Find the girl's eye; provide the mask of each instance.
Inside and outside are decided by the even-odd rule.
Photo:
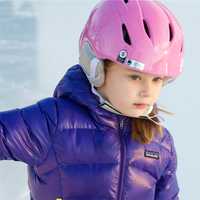
[[[130,75],[130,78],[133,80],[142,80],[141,76],[137,75]],[[156,77],[152,80],[155,82],[159,82],[164,80],[163,77]]]
[[[141,77],[137,75],[132,75],[130,76],[132,80],[141,80]]]
[[[152,80],[156,81],[154,82],[163,81],[163,78],[161,77],[157,77]]]

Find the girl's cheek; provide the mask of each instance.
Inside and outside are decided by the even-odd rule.
[[[131,98],[132,99],[137,97],[139,92],[138,91],[138,90],[134,88],[130,90],[129,89],[128,94],[129,98]]]

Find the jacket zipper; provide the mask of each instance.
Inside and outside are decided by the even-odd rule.
[[[118,195],[118,200],[122,200],[123,189],[124,181],[125,166],[126,156],[126,145],[124,139],[123,131],[124,123],[124,118],[120,123],[120,133],[119,131],[121,146],[121,158],[120,173],[120,178],[119,183],[120,185]]]

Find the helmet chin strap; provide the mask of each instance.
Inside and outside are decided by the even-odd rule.
[[[153,106],[151,104],[151,107],[150,105],[148,109],[147,109],[145,114],[137,118],[147,119],[151,121],[157,125],[162,126],[162,123],[160,122],[155,121],[154,119],[155,117],[159,118],[160,121],[164,121],[164,117],[163,119],[158,113],[161,112],[162,112],[169,115],[174,115],[174,113],[168,111],[160,106],[157,105],[157,109],[158,111],[159,112],[153,115],[149,115],[152,111],[153,110]]]
[[[152,111],[154,107],[152,106],[154,105],[152,105],[148,106],[148,107],[141,116],[135,117],[137,118],[146,119],[151,121],[157,125],[162,126],[162,123],[160,122],[154,121],[156,120],[152,119],[156,117],[162,120],[163,122],[163,118],[159,118],[161,117],[157,114],[159,113],[150,116],[150,114]]]
[[[100,103],[100,107],[101,107],[111,112],[121,115],[126,115],[122,113],[115,108],[114,108],[112,104],[101,96],[97,91],[94,86],[94,85],[91,84],[91,88],[93,93],[97,95],[99,98]],[[150,105],[144,112],[142,115],[138,116],[134,116],[135,118],[139,118],[149,120],[156,124],[156,125],[161,126],[162,126],[162,123],[154,120],[155,117],[159,118],[160,121],[164,121],[164,119],[157,113],[153,115],[150,115],[154,107],[153,105]],[[158,112],[160,111],[166,114],[173,115],[175,114],[171,112],[170,112],[163,108],[157,105],[157,108]]]
[[[156,117],[163,120],[164,119],[159,117],[161,116],[157,114],[159,113],[150,116],[151,111],[152,113],[153,107],[151,104],[144,113],[144,114],[138,117],[139,118],[143,119],[147,119],[151,121],[157,125],[162,126],[161,122],[158,122],[153,119],[154,118]]]
[[[151,105],[149,106],[147,107],[149,108],[147,108],[142,116],[147,116],[152,112],[153,108],[153,106]]]

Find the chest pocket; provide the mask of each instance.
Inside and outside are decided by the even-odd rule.
[[[130,142],[128,146],[127,154],[128,164],[130,168],[135,169],[144,173],[144,174],[150,178],[155,179],[156,182],[160,177],[162,173],[166,163],[165,153],[162,150],[159,145],[155,144],[149,144],[145,145],[139,144],[132,142]]]

